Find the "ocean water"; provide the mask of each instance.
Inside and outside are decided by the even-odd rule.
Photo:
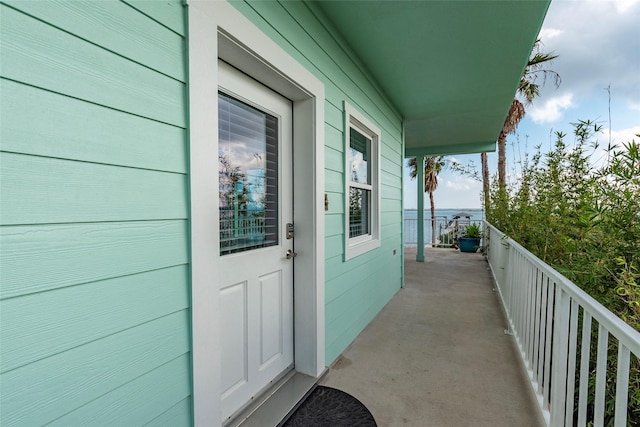
[[[435,214],[437,218],[446,217],[447,219],[451,219],[453,215],[460,213],[466,213],[470,214],[472,220],[483,220],[483,209],[435,209]],[[404,209],[404,215],[405,219],[417,219],[417,209]],[[429,219],[431,218],[431,214],[430,209],[425,209],[424,218]]]
[[[454,215],[462,213],[466,213],[470,215],[471,222],[480,222],[483,218],[483,213],[482,209],[435,209],[436,227],[436,233],[440,233],[447,225]],[[404,243],[408,246],[415,246],[417,242],[417,209],[405,209],[404,214]],[[432,242],[431,231],[431,214],[430,209],[426,209],[424,214],[425,224],[424,228],[425,238],[425,244],[429,244]]]

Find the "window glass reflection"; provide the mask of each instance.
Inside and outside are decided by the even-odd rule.
[[[278,244],[278,213],[277,174],[278,122],[276,118],[220,92],[219,97],[219,189],[220,223],[220,251],[222,255]]]

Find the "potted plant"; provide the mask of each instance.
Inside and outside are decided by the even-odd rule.
[[[480,245],[481,233],[480,227],[476,224],[469,224],[466,228],[462,236],[458,238],[459,247],[461,252],[476,252]]]

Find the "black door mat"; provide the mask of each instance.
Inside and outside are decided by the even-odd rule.
[[[359,400],[347,393],[337,389],[318,385],[297,407],[292,413],[278,425],[284,427],[377,427],[375,420],[370,412]]]

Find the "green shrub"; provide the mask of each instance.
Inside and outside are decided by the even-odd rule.
[[[464,234],[463,232],[463,237],[474,238],[480,238],[481,236],[481,232],[480,227],[476,224],[469,224],[465,229]]]
[[[536,153],[530,160],[525,158],[521,179],[517,183],[502,189],[492,183],[491,204],[486,214],[488,221],[547,263],[552,266],[637,330],[640,329],[640,144],[634,141],[601,150],[593,140],[601,127],[590,121],[581,121],[574,124],[575,143],[568,145],[564,142],[566,135],[558,131],[552,151],[542,154],[539,146]],[[640,426],[640,365],[637,358],[632,356],[629,397],[629,426]],[[615,399],[615,381],[607,381],[607,412],[611,415]],[[609,354],[612,367],[616,351],[611,347]],[[606,424],[614,422],[609,414]]]

